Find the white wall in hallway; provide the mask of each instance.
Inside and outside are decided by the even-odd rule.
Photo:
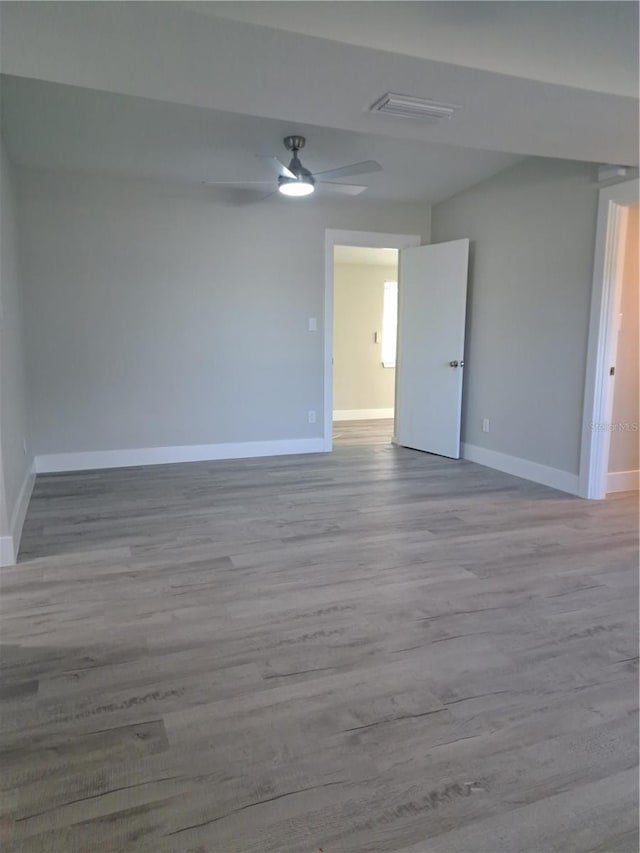
[[[629,208],[627,225],[620,311],[622,315],[617,347],[616,369],[612,417],[612,424],[619,428],[613,430],[610,437],[609,472],[637,472],[640,467],[640,451],[638,426],[639,416],[639,388],[640,382],[639,353],[639,249],[640,205],[634,205]]]
[[[334,267],[334,389],[334,411],[392,409],[394,405],[395,383],[395,368],[385,368],[382,364],[381,340],[385,281],[397,281],[397,266],[382,266],[370,264],[336,263]],[[374,340],[377,331],[379,341]]]

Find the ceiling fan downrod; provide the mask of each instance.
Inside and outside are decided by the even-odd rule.
[[[283,141],[286,149],[292,152],[293,155],[288,167],[291,172],[295,175],[295,179],[283,177],[279,178],[279,187],[285,187],[293,182],[298,182],[309,187],[312,192],[315,182],[312,172],[303,166],[298,156],[298,151],[305,146],[306,142],[305,137],[297,135],[292,135],[284,138]]]

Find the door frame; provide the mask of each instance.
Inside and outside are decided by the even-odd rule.
[[[610,431],[604,427],[611,422],[613,404],[613,384],[607,381],[610,366],[615,363],[617,340],[617,320],[620,305],[623,261],[623,241],[626,235],[627,208],[639,202],[640,180],[635,179],[602,188],[599,194],[589,330],[588,338],[578,495],[583,498],[600,499],[605,498],[610,442]]]
[[[333,324],[334,282],[334,246],[343,245],[370,248],[395,248],[399,250],[422,245],[423,236],[412,234],[398,234],[368,231],[359,231],[335,229],[325,229],[325,283],[324,306],[324,359],[323,446],[324,452],[331,452],[333,445]]]

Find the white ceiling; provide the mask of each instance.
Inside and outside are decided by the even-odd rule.
[[[633,97],[638,93],[638,2],[502,2],[438,2],[376,2],[374,8],[363,6],[362,2],[192,2],[189,6],[202,13],[382,50],[537,80]]]
[[[398,250],[391,248],[371,248],[352,246],[334,246],[334,263],[356,264],[360,264],[389,267],[390,266],[397,266],[398,258]]]
[[[503,74],[476,66],[412,56],[402,52],[410,26],[409,12],[399,16],[398,42],[386,3],[362,2],[354,4],[361,29],[387,34],[384,50],[220,17],[212,7],[203,15],[189,3],[157,2],[4,2],[0,4],[0,70],[6,74],[328,128],[516,154],[631,164],[638,163],[638,99],[609,92],[612,75],[601,70],[615,67],[616,51],[624,55],[623,68],[636,61],[637,49],[628,48],[628,39],[617,40],[618,32],[604,15],[587,26],[577,19],[574,27],[589,34],[579,70],[586,80],[580,87],[523,77],[521,67]],[[433,124],[368,113],[369,106],[388,90],[461,105],[454,118]],[[499,22],[501,6],[513,17],[512,2],[485,5],[481,0],[452,29],[468,40],[485,38],[487,27],[478,29],[473,23],[493,15]],[[549,32],[557,25],[565,35],[553,52],[558,67],[564,68],[562,57],[568,37],[568,18],[561,27],[556,9],[580,5],[574,3],[542,2]],[[533,38],[527,22],[512,20],[497,42],[510,37],[517,46]],[[291,13],[305,13],[306,3],[291,2]],[[592,55],[593,32],[602,38],[598,50]],[[410,7],[429,11],[431,3],[415,3]],[[553,65],[547,58],[538,65]],[[510,67],[505,57],[501,67]]]
[[[379,159],[384,171],[367,177],[367,198],[430,201],[447,197],[530,155],[635,165],[638,161],[637,12],[636,3],[521,2],[471,2],[244,3],[98,2],[0,2],[0,69],[2,73],[3,133],[12,158],[34,164],[196,181],[268,178],[254,153],[285,154],[280,138],[295,131],[309,137],[303,160],[313,171],[365,159]],[[434,124],[370,114],[369,105],[388,90],[461,105],[454,117]]]
[[[363,134],[254,117],[19,78],[2,77],[2,114],[3,136],[10,155],[15,162],[45,167],[89,170],[109,174],[165,178],[197,183],[204,181],[268,181],[262,193],[275,189],[276,179],[256,154],[273,154],[288,162],[290,155],[281,143],[284,135],[299,133],[307,137],[307,145],[301,153],[302,162],[315,172],[373,158],[381,164],[384,171],[343,181],[369,186],[363,197],[380,200],[436,202],[519,161],[517,156]]]

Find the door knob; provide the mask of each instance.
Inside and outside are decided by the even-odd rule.
[[[449,362],[449,366],[455,368],[459,366],[459,364],[458,360],[453,360]]]

